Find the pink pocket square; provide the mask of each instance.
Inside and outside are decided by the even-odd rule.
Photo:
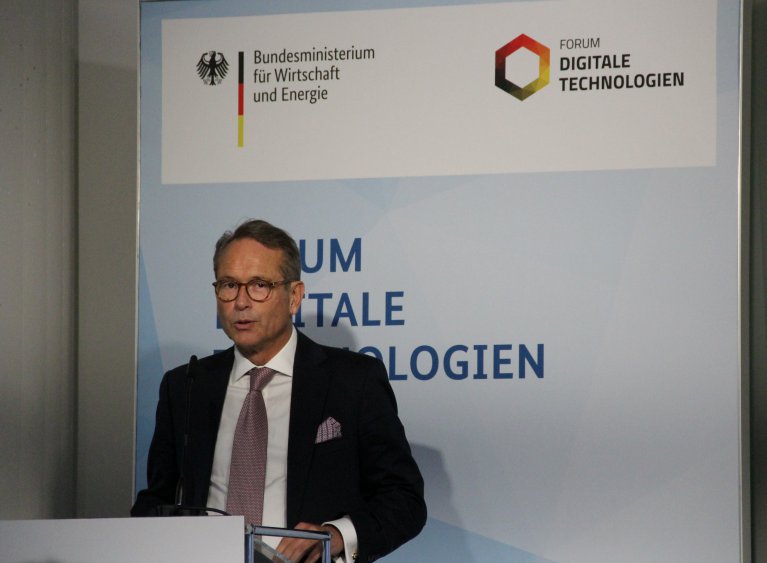
[[[318,426],[315,442],[315,444],[318,444],[342,437],[341,428],[341,424],[332,417],[329,417]]]

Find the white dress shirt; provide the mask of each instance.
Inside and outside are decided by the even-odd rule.
[[[293,328],[289,342],[265,365],[277,372],[262,391],[267,413],[268,429],[267,457],[262,525],[282,528],[286,526],[287,460],[293,367],[297,342],[297,330]],[[237,421],[250,385],[249,377],[245,377],[246,373],[256,366],[243,356],[235,345],[234,360],[227,389],[215,448],[207,506],[222,510],[226,510],[226,505],[232,447]],[[323,523],[333,525],[342,533],[346,553],[356,553],[357,545],[356,531],[349,517]],[[272,547],[276,547],[281,538],[264,536],[263,541]]]

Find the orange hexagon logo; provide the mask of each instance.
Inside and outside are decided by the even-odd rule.
[[[495,52],[495,85],[520,100],[524,100],[544,87],[549,83],[550,75],[550,49],[526,35],[521,34]],[[510,55],[523,48],[538,56],[539,60],[539,73],[537,78],[524,86],[519,86],[506,77],[506,61]]]

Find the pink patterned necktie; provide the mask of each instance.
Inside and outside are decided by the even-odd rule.
[[[262,521],[266,466],[268,427],[265,404],[261,390],[266,386],[276,372],[272,368],[252,368],[246,375],[250,375],[250,390],[245,399],[236,426],[232,449],[226,511],[234,515],[245,515],[246,524],[260,525]]]

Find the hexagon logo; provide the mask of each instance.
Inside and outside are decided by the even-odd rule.
[[[521,34],[495,52],[495,85],[520,100],[524,100],[544,87],[549,83],[550,75],[550,49],[526,35]],[[506,61],[510,55],[523,48],[538,56],[539,60],[538,78],[523,86],[519,86],[508,79],[506,75]]]

